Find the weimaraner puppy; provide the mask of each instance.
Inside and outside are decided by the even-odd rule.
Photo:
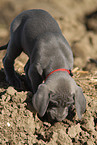
[[[34,94],[32,98],[32,103],[34,107],[38,114],[42,117],[46,112],[50,116],[52,120],[63,121],[61,120],[65,119],[68,114],[68,110],[70,106],[75,103],[76,108],[79,119],[81,119],[82,115],[85,111],[86,105],[86,101],[81,88],[76,84],[74,80],[71,76],[71,71],[73,68],[73,56],[72,51],[68,43],[62,34],[62,33],[57,23],[53,17],[47,12],[43,10],[38,9],[34,9],[32,10],[28,10],[21,13],[15,18],[11,24],[10,33],[11,34],[9,42],[5,45],[0,47],[0,50],[7,49],[6,55],[3,59],[4,69],[6,75],[6,79],[9,83],[11,85],[15,87],[21,87],[21,82],[17,76],[16,75],[14,69],[14,60],[20,55],[22,51],[28,55],[29,59],[25,67],[25,72],[28,83],[30,87]]]

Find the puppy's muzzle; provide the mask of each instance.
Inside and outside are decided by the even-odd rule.
[[[64,120],[68,114],[68,107],[64,107],[66,108],[53,108],[47,111],[48,117],[52,119],[50,120],[60,121]]]

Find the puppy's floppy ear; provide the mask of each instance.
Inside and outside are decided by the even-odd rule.
[[[49,91],[46,84],[41,84],[41,86],[40,84],[36,93],[35,93],[32,99],[32,102],[35,109],[39,114],[41,117],[44,115],[47,109],[49,102],[50,98],[49,95]]]
[[[82,115],[85,111],[86,107],[86,100],[83,94],[82,90],[78,85],[77,88],[75,95],[75,103],[76,109],[79,119],[81,119]]]

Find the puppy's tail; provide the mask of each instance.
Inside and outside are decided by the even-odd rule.
[[[0,50],[4,50],[7,49],[9,41],[6,45],[0,46]]]

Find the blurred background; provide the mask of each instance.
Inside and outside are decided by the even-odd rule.
[[[95,64],[92,63],[88,60],[91,58],[96,60],[97,58],[97,0],[0,0],[0,45],[7,43],[9,39],[10,25],[15,16],[19,14],[21,12],[25,10],[36,8],[39,9],[43,9],[47,11],[55,18],[59,25],[63,33],[63,34],[69,43],[73,51],[74,57],[74,67],[78,67],[83,69],[84,70],[93,70],[97,69]],[[22,54],[18,61],[18,64],[21,65],[27,60],[24,56],[24,54]],[[2,51],[1,53],[0,51],[0,65],[2,65],[2,58],[5,52],[6,51]]]

